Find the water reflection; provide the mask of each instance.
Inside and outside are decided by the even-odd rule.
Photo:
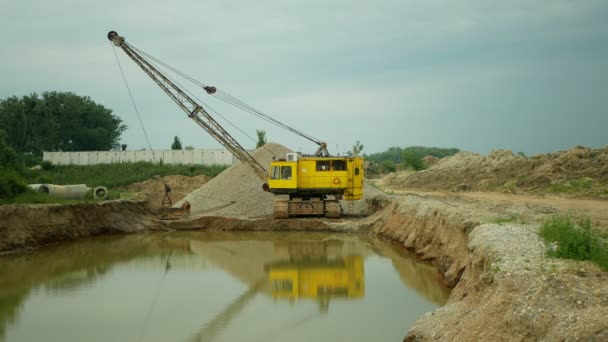
[[[311,299],[318,302],[322,311],[327,311],[331,299],[355,299],[364,297],[364,270],[363,257],[359,255],[342,255],[342,241],[332,240],[320,242],[294,242],[275,245],[278,255],[287,254],[288,257],[282,260],[266,263],[264,267],[267,273],[272,298],[292,301],[302,299]]]
[[[341,317],[332,329],[346,329],[344,317],[356,318],[382,307],[387,327],[378,326],[378,331],[368,327],[362,332],[352,331],[361,340],[367,332],[372,337],[396,324],[407,324],[402,321],[391,323],[391,319],[404,316],[399,310],[415,301],[419,311],[411,311],[412,319],[434,307],[444,304],[449,293],[438,283],[437,273],[432,267],[422,264],[382,241],[347,235],[318,233],[222,233],[181,232],[171,233],[98,238],[45,249],[26,254],[0,257],[0,339],[19,340],[54,339],[45,337],[44,308],[50,302],[65,306],[65,326],[52,326],[58,333],[56,340],[139,340],[239,340],[262,333],[262,340],[281,339],[306,340],[312,335],[304,328],[320,325],[323,320],[331,321]],[[91,309],[99,306],[99,301],[112,306],[112,313],[125,311],[123,319],[106,317],[104,322],[126,322],[114,329],[102,328],[94,320],[83,335],[79,337],[60,335],[62,329],[73,329],[72,319],[85,319]],[[260,312],[270,320],[285,321],[281,329],[272,330],[267,324],[258,324]],[[406,302],[391,309],[383,302],[387,295]],[[414,295],[405,294],[403,285],[416,291]],[[362,304],[356,307],[346,306],[346,302]],[[96,320],[104,320],[103,311],[94,314],[100,316]],[[126,302],[108,295],[119,294]],[[359,306],[362,313],[350,312]],[[173,318],[177,314],[181,320],[177,324]],[[149,291],[149,296],[140,295],[142,291]],[[393,279],[403,284],[395,287]],[[394,336],[404,336],[398,329]],[[326,330],[327,340],[333,340]]]

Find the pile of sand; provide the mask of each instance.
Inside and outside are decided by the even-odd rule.
[[[201,187],[189,194],[183,199],[191,203],[191,213],[195,215],[224,216],[228,217],[251,218],[271,215],[273,211],[273,201],[276,196],[262,190],[263,181],[257,177],[249,165],[238,162],[230,167]],[[292,151],[281,145],[274,143],[269,143],[254,151],[252,155],[263,167],[268,168],[272,160],[273,156],[277,158],[285,158],[285,154]],[[181,206],[181,200],[176,206]]]
[[[394,175],[386,182],[395,188],[405,189],[410,188],[429,190],[446,190],[461,191],[465,190],[482,191],[489,191],[511,189],[521,189],[527,191],[539,191],[546,190],[557,185],[569,186],[570,182],[575,182],[583,180],[589,183],[588,187],[592,190],[596,188],[601,190],[608,180],[608,147],[593,149],[580,146],[569,150],[546,154],[540,154],[529,158],[521,155],[514,154],[509,150],[500,150],[491,152],[486,156],[464,151],[452,156],[443,158],[427,170],[399,177]]]

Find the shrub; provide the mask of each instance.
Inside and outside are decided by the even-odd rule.
[[[54,167],[54,165],[49,161],[44,161],[40,164],[42,168],[42,169],[48,171],[53,169]]]
[[[21,193],[25,192],[28,188],[26,183],[22,177],[14,170],[1,168],[0,171],[0,199],[6,199],[11,198]]]
[[[396,167],[394,162],[390,160],[384,160],[381,164],[381,168],[383,172],[394,172],[396,171]]]
[[[555,216],[544,223],[541,228],[539,233],[547,242],[556,243],[557,247],[548,251],[549,256],[579,260],[589,260],[595,263],[604,269],[608,269],[608,250],[605,241],[600,238],[592,228],[591,221],[588,219],[580,220],[577,225],[570,217],[562,216]]]
[[[425,167],[424,163],[421,157],[417,155],[415,151],[413,150],[405,150],[403,153],[403,160],[406,165],[412,167],[414,170],[419,171],[424,169]]]

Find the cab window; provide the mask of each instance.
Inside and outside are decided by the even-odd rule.
[[[273,166],[271,170],[271,175],[270,179],[275,180],[280,179],[280,166]]]
[[[316,171],[329,171],[330,169],[330,161],[326,161],[318,160],[320,161],[316,161]]]
[[[290,180],[292,176],[292,167],[290,166],[282,166],[281,169],[281,179],[284,180]]]
[[[335,171],[345,171],[346,169],[346,161],[344,160],[333,160],[332,163],[332,169]]]

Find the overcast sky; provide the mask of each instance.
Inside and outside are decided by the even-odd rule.
[[[330,0],[285,1],[278,0],[236,1],[179,0],[165,1],[0,0],[0,29],[3,34],[0,50],[0,99],[46,91],[71,91],[88,97],[112,110],[129,126],[122,139],[132,150],[147,147],[106,34],[113,29],[135,46],[192,75],[204,83],[214,85],[282,121],[329,143],[330,152],[347,150],[358,139],[368,154],[394,146],[422,145],[459,148],[483,153],[504,148],[531,154],[568,148],[577,145],[600,147],[608,143],[608,0],[497,1],[477,0],[443,1],[378,0],[374,1]],[[116,50],[155,150],[169,147],[176,134],[184,144],[202,148],[220,146],[191,120],[120,50]],[[202,100],[254,138],[256,129],[265,129],[269,139],[307,153],[315,152],[316,145],[202,94]],[[240,143],[251,148],[255,143],[219,118]]]

